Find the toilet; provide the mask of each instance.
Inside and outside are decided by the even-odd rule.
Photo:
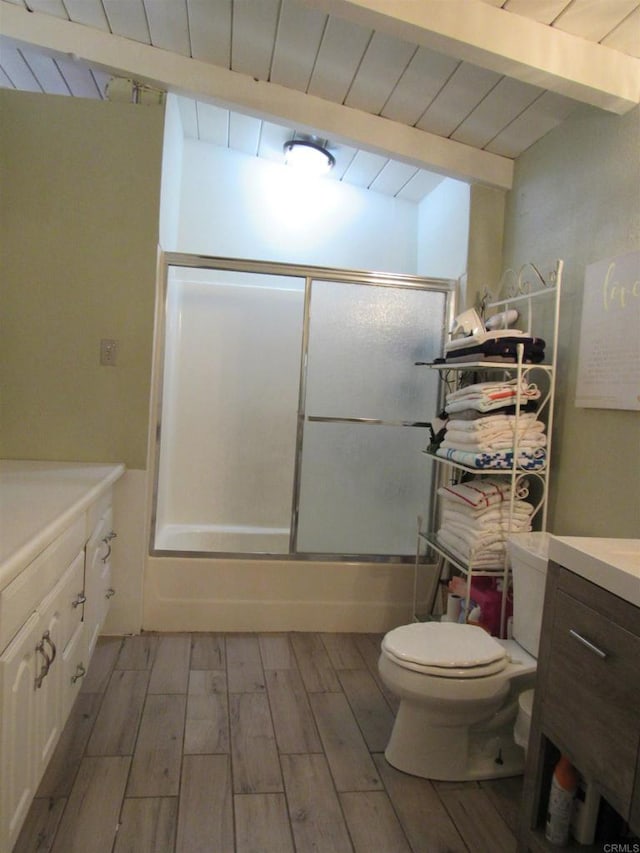
[[[521,774],[524,768],[524,749],[514,739],[514,726],[521,707],[520,695],[534,686],[545,586],[549,535],[545,533],[512,534],[507,543],[513,574],[513,611],[512,640],[496,639],[478,626],[446,622],[413,623],[393,629],[383,638],[378,666],[381,679],[388,689],[399,698],[400,703],[385,756],[391,766],[409,774],[435,780],[460,781],[496,778]]]

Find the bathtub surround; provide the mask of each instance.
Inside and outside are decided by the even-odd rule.
[[[406,564],[341,563],[200,558],[196,557],[179,558],[148,557],[144,583],[144,603],[143,624],[146,630],[183,631],[207,631],[213,626],[222,631],[287,630],[356,631],[360,632],[383,631],[412,618],[413,566]]]

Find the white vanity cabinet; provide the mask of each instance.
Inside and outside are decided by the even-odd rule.
[[[86,549],[84,620],[87,634],[88,655],[92,655],[98,637],[107,615],[111,599],[116,594],[112,586],[111,569],[111,556],[113,544],[116,534],[113,528],[113,513],[110,501],[105,498],[91,512],[90,524],[91,530]]]
[[[9,851],[15,841],[35,793],[36,781],[35,761],[36,751],[36,731],[35,720],[40,697],[33,688],[40,664],[36,647],[41,638],[40,615],[34,612],[0,658],[0,688],[2,692],[2,720],[0,746],[0,776],[2,780],[0,791],[1,826],[0,831],[0,849]]]
[[[74,490],[66,489],[61,522],[47,525],[47,536],[41,536],[31,548],[24,546],[0,565],[0,851],[10,851],[15,843],[38,786],[58,741],[89,664],[90,655],[107,612],[109,600],[104,584],[110,582],[110,563],[104,541],[112,532],[112,483],[116,471],[119,477],[123,466],[102,466],[87,483],[77,474],[87,474],[86,467],[73,468]],[[47,490],[39,479],[32,495],[34,514],[38,512],[38,496]],[[3,504],[21,515],[2,493]]]

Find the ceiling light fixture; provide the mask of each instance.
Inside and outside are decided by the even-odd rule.
[[[284,143],[285,164],[303,169],[308,174],[320,175],[325,174],[335,165],[335,157],[327,150],[325,142],[311,139],[293,139]]]

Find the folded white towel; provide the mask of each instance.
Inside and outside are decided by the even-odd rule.
[[[529,451],[546,447],[547,439],[543,433],[532,433],[531,435],[526,434],[518,438],[518,448],[521,450],[525,449]],[[509,439],[505,438],[498,438],[494,441],[490,441],[491,449],[500,450],[513,450],[515,443],[513,437]],[[463,445],[460,449],[469,449],[467,445]]]
[[[534,509],[533,505],[525,501],[514,501],[512,510],[509,500],[503,504],[477,508],[471,507],[459,501],[443,498],[441,504],[443,511],[452,511],[467,519],[480,519],[489,522],[500,522],[508,520],[511,516],[519,520],[527,520],[533,515]]]
[[[480,396],[495,397],[502,394],[513,393],[517,388],[517,379],[513,379],[508,381],[488,382],[475,383],[452,391],[447,394],[447,400],[454,400],[472,396]],[[527,382],[522,382],[523,387],[527,387]]]
[[[466,563],[471,567],[490,569],[499,569],[503,568],[506,554],[506,549],[492,551],[477,549],[470,549],[460,538],[450,531],[444,529],[438,531],[436,535],[437,541],[445,548],[461,561]]]
[[[459,525],[451,523],[445,523],[439,528],[440,532],[444,530],[456,535],[469,549],[494,551],[501,550],[506,539],[502,533],[495,531],[479,531],[471,530],[465,525]]]
[[[485,430],[492,430],[496,428],[500,428],[516,421],[515,415],[495,414],[482,416],[472,420],[453,418],[448,419],[447,424],[447,429],[455,429],[476,432],[481,432]],[[529,425],[537,420],[535,412],[526,412],[519,415],[519,423]]]
[[[489,532],[498,533],[525,532],[531,530],[530,515],[521,515],[509,517],[488,518],[483,516],[474,519],[462,513],[451,510],[443,510],[442,515],[442,526],[454,525],[461,526],[475,532]]]
[[[518,389],[517,379],[502,383],[477,383],[449,393],[446,398],[445,409],[448,413],[453,413],[467,409],[475,409],[482,412],[487,412],[515,404],[519,394],[521,401],[540,399],[541,391],[533,384],[522,382]]]
[[[438,494],[474,508],[485,508],[503,503],[510,500],[511,492],[510,484],[508,481],[489,478],[484,479],[475,478],[463,483],[446,485],[438,489]],[[518,481],[516,498],[523,499],[528,496],[528,482],[525,478]]]
[[[447,430],[443,439],[439,446],[445,448],[452,448],[470,452],[491,452],[495,450],[513,450],[515,443],[515,438],[513,434],[502,432],[479,438],[473,438],[467,434],[455,431],[451,433]],[[518,436],[518,447],[522,449],[531,449],[546,446],[547,439],[544,433],[533,431],[529,433],[524,433]]]

